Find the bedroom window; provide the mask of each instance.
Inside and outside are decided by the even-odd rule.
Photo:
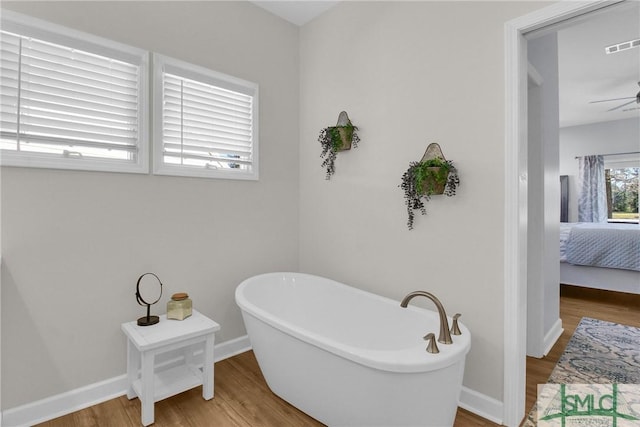
[[[155,174],[258,180],[258,85],[181,61],[156,54],[153,58],[154,74],[154,168]]]
[[[626,222],[639,223],[639,167],[622,167],[618,168],[605,169],[605,178],[608,206],[608,214],[609,222]]]
[[[38,167],[125,172],[148,172],[147,125],[147,52],[8,11],[3,11],[1,38],[1,116],[0,133],[1,165],[6,166]]]

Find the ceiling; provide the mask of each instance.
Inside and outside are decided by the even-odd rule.
[[[564,127],[632,118],[640,118],[640,105],[634,103],[613,111],[609,110],[633,99],[640,90],[640,47],[606,55],[605,47],[626,41],[640,38],[640,1],[628,1],[620,5],[611,6],[564,24],[558,32],[560,103],[560,126]],[[249,0],[253,3],[299,26],[305,24],[339,3],[339,0],[292,0],[288,1],[270,0]],[[592,101],[608,100],[617,98],[631,98],[624,100],[592,103]]]
[[[338,3],[340,1],[320,0],[292,0],[288,1],[270,0],[250,0],[251,2],[288,21],[299,26],[303,25],[315,18]]]
[[[584,19],[578,19],[569,27],[558,31],[560,122],[561,127],[640,117],[640,105],[634,103],[613,111],[607,111],[633,100],[640,90],[640,48],[634,48],[610,54],[605,54],[605,47],[623,42],[640,38],[640,2],[631,1],[619,6],[613,6],[589,15]],[[592,101],[608,100],[617,98],[630,98],[605,102],[592,103]]]

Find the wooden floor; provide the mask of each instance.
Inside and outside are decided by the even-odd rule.
[[[155,427],[187,426],[200,427],[259,427],[294,427],[323,425],[290,405],[276,396],[268,389],[252,352],[247,352],[215,364],[215,399],[208,401],[203,401],[200,387],[159,402],[155,406]],[[548,356],[542,359],[527,358],[527,409],[532,406],[536,397],[536,384],[545,382],[563,351],[582,315],[640,327],[640,297],[602,291],[588,292],[586,296],[578,297],[568,289],[563,289],[561,300],[561,316],[565,331]],[[140,425],[140,406],[138,398],[130,401],[123,396],[39,425],[49,427],[67,427],[104,426],[123,427]],[[498,425],[459,408],[454,427],[491,426]]]
[[[539,359],[527,357],[526,397],[526,408],[531,408],[536,400],[537,392],[537,385],[545,383],[560,357],[579,322],[582,317],[589,317],[607,321],[640,327],[640,295],[582,288],[565,285],[561,285],[560,315],[563,324],[564,332],[546,357]]]

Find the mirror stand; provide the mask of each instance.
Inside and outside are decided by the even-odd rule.
[[[140,326],[148,326],[153,325],[159,323],[159,316],[150,315],[150,309],[151,305],[156,304],[160,299],[162,295],[162,287],[163,285],[158,276],[153,273],[145,273],[139,277],[136,286],[136,299],[139,305],[147,307],[146,316],[142,317],[137,320],[137,324]],[[142,279],[148,275],[154,276],[157,281],[159,285],[160,289],[159,295],[155,301],[151,302],[146,301],[141,294],[140,287]]]

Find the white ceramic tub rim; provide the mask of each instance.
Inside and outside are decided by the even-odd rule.
[[[298,339],[357,363],[380,370],[394,372],[426,372],[446,367],[463,360],[470,349],[470,333],[463,323],[458,323],[463,333],[459,336],[452,336],[454,343],[450,345],[438,344],[441,353],[433,354],[425,352],[426,342],[422,342],[419,346],[396,350],[380,350],[362,349],[344,344],[326,336],[321,335],[297,326],[280,318],[276,314],[268,312],[247,299],[243,292],[245,288],[259,281],[272,279],[281,280],[287,277],[294,277],[298,279],[310,278],[326,280],[328,286],[341,287],[347,291],[359,294],[367,298],[375,299],[384,304],[391,304],[399,306],[400,302],[320,276],[302,273],[286,272],[276,272],[257,275],[246,279],[236,288],[235,296],[236,302],[242,310],[271,326]],[[437,325],[439,321],[437,312],[414,306],[408,306],[407,310],[413,310],[433,319]],[[450,325],[452,318],[448,316]]]

